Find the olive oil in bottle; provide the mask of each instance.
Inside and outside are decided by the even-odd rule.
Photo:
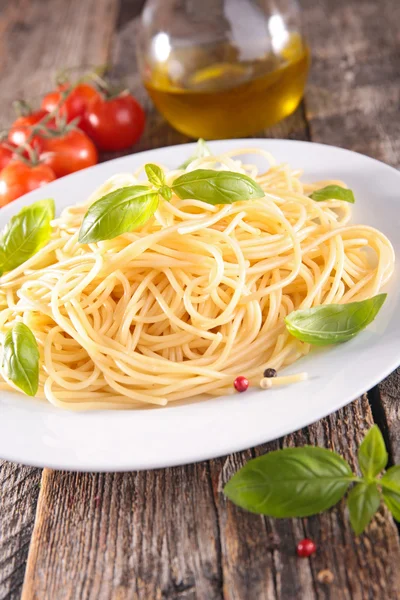
[[[156,107],[176,129],[189,136],[212,139],[247,136],[279,121],[293,112],[302,98],[310,63],[309,50],[299,34],[292,34],[288,43],[279,54],[270,53],[257,60],[244,62],[239,60],[235,49],[227,43],[177,48],[171,53],[167,61],[155,65],[145,73],[145,85]]]

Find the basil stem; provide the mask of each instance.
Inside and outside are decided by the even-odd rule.
[[[323,305],[308,309],[295,311],[289,314],[285,319],[286,326],[291,335],[304,342],[316,345],[328,345],[348,341],[374,320],[386,298],[387,294],[379,294],[363,301],[346,304],[339,304]]]
[[[16,215],[11,218],[9,222],[0,234],[0,267],[3,272],[10,271],[21,265],[35,254],[46,245],[50,238],[51,234],[51,227],[50,223],[55,214],[55,207],[53,199],[45,199],[37,202],[25,207]]]
[[[213,205],[234,203],[235,202],[264,197],[264,191],[254,180],[247,176],[239,173],[227,171],[219,171],[204,169],[199,169],[184,174],[175,179],[171,187],[174,192],[182,199],[196,199]]]
[[[158,189],[159,194],[166,200],[168,201],[170,200],[172,196],[172,192],[170,188],[166,185],[165,185]]]
[[[79,234],[79,242],[86,244],[114,238],[124,233],[134,230],[147,222],[155,212],[159,201],[158,192],[153,190],[146,186],[137,185],[120,188],[104,196],[92,204],[84,217]]]
[[[204,139],[200,138],[197,143],[196,149],[192,155],[177,168],[180,169],[186,169],[189,164],[195,160],[199,158],[207,157],[212,155],[212,154],[206,143]]]
[[[34,396],[38,390],[39,378],[39,352],[37,343],[35,338],[29,327],[22,323],[17,323],[7,333],[4,340],[3,359],[3,369],[6,377],[29,396]]]
[[[324,448],[306,446],[301,448],[287,448],[272,452],[248,462],[225,486],[224,492],[230,500],[249,511],[263,514],[274,517],[304,517],[321,512],[337,503],[344,495],[352,481],[356,480],[347,462],[338,455]]]
[[[310,194],[310,198],[316,201],[332,200],[332,199],[345,201],[350,203],[354,203],[355,199],[353,191],[349,189],[336,185],[330,185],[315,191]]]

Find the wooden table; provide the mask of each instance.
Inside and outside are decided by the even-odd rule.
[[[42,470],[0,461],[0,598],[32,600],[174,599],[231,600],[286,599],[400,599],[400,549],[398,528],[383,508],[362,537],[353,536],[343,504],[323,515],[307,519],[273,520],[245,513],[226,501],[221,491],[224,482],[251,457],[282,446],[310,444],[336,449],[354,465],[355,450],[363,435],[375,420],[383,430],[392,462],[400,463],[400,372],[338,412],[301,431],[270,444],[204,463],[150,472],[107,474],[81,474]],[[313,64],[304,102],[294,115],[261,135],[323,142],[356,150],[398,167],[400,163],[400,36],[400,4],[398,0],[302,0],[306,28],[313,54]],[[140,83],[135,61],[135,20],[142,3],[132,0],[0,0],[0,89],[2,125],[10,123],[9,101],[19,96],[35,96],[48,90],[54,69],[65,65],[113,63],[114,73],[126,75],[129,85],[146,106],[148,116],[146,132],[135,151],[188,141],[170,128],[151,106]],[[305,535],[315,539],[319,552],[309,560],[295,557],[295,543]],[[325,584],[320,572],[329,568],[335,580]]]

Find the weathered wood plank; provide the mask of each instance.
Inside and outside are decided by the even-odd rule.
[[[0,100],[1,104],[0,127],[8,125],[12,118],[11,101],[18,97],[33,98],[49,89],[55,69],[85,63],[103,63],[108,58],[111,38],[115,25],[118,0],[73,0],[68,2],[53,0],[51,5],[43,0],[16,0],[12,2],[1,1],[0,6]],[[2,461],[0,468],[0,599],[14,600],[20,597],[31,533],[33,528],[41,471]]]
[[[306,113],[310,126],[312,140],[345,147],[366,154],[395,166],[400,166],[400,122],[398,116],[399,102],[400,44],[397,25],[400,21],[400,3],[393,0],[359,0],[355,3],[347,0],[301,0],[304,11],[304,24],[311,46],[313,63],[306,95]]]
[[[99,475],[76,475],[45,470],[22,599],[55,599],[74,598],[99,600],[113,598],[194,598],[196,592],[200,598],[221,599],[218,531],[214,505],[206,466],[202,464],[151,472]]]
[[[16,0],[5,3],[0,18],[0,46],[1,108],[0,123],[2,127],[8,126],[13,116],[11,104],[14,99],[21,98],[38,102],[41,95],[54,85],[52,79],[56,70],[66,67],[106,63],[109,57],[110,45],[117,18],[118,0],[71,0],[67,3],[63,0],[52,0],[51,4],[43,0]]]
[[[7,462],[0,460],[0,487],[1,491],[0,498],[0,599],[15,600],[20,597],[29,545],[34,523],[41,474],[41,470]]]
[[[376,418],[380,420],[380,425],[383,429],[390,446],[392,463],[400,464],[400,367],[390,376],[383,381],[378,387],[376,400],[379,404],[381,409]]]

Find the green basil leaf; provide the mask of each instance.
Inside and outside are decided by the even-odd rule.
[[[145,164],[145,171],[149,181],[151,183],[158,188],[164,185],[165,181],[165,175],[162,169],[158,166],[154,164]]]
[[[34,203],[29,206],[23,208],[18,214],[11,218],[9,222],[0,234],[0,267],[3,272],[13,270],[37,253],[49,241],[51,234],[51,227],[50,223],[55,214],[55,207],[53,199],[46,199]]]
[[[340,455],[323,448],[307,446],[300,448],[287,448],[269,453],[261,457],[249,461],[225,486],[224,492],[231,501],[249,511],[275,517],[305,517],[324,511],[337,503],[344,495],[354,477],[348,464]]]
[[[328,345],[348,341],[374,320],[386,298],[387,294],[380,294],[363,301],[346,304],[337,304],[323,305],[308,309],[295,311],[289,314],[285,319],[286,326],[291,335],[304,342],[316,345]]]
[[[382,487],[382,491],[385,503],[389,509],[396,521],[400,521],[400,465],[396,465],[388,469],[379,482]]]
[[[29,396],[34,396],[38,390],[39,378],[39,352],[37,343],[35,338],[29,327],[22,323],[17,323],[12,329],[8,331],[4,339],[3,362],[3,369],[5,374],[12,382]]]
[[[378,426],[374,425],[368,432],[364,438],[358,450],[358,460],[361,471],[365,477],[374,477],[377,475],[386,467],[388,459],[388,454],[386,450],[385,443],[381,432]]]
[[[173,191],[182,199],[196,199],[213,205],[224,204],[229,204],[240,201],[264,197],[264,191],[254,180],[247,176],[239,173],[227,171],[219,171],[204,169],[198,169],[182,175],[175,180],[172,185]]]
[[[380,494],[376,482],[372,482],[370,483],[360,483],[353,487],[347,498],[347,503],[351,525],[356,535],[361,534],[370,522],[380,506]]]
[[[345,201],[351,203],[355,203],[355,198],[352,190],[336,185],[330,185],[315,191],[310,194],[310,198],[316,201],[323,201],[332,199]]]
[[[200,138],[197,143],[197,145],[194,154],[192,155],[177,168],[180,169],[186,169],[189,164],[195,160],[199,158],[207,157],[212,155],[212,153],[208,147],[204,139]]]
[[[158,192],[151,190],[147,187],[138,185],[120,188],[104,196],[92,204],[84,217],[79,234],[79,242],[85,244],[114,238],[141,226],[149,220],[156,210],[158,205]]]
[[[170,200],[172,196],[172,192],[170,188],[166,185],[163,185],[158,191],[159,193],[164,199],[168,201]]]

